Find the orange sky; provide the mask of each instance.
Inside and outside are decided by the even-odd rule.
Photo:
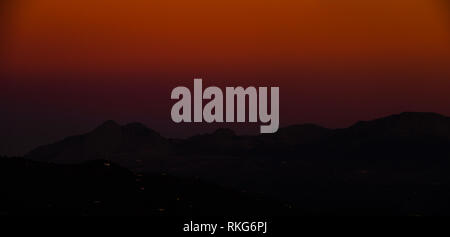
[[[13,70],[24,70],[50,72],[57,70],[77,71],[96,70],[123,70],[128,71],[165,70],[173,68],[213,69],[227,67],[259,68],[268,65],[292,68],[299,66],[339,66],[350,64],[357,66],[373,63],[406,61],[410,63],[442,63],[450,56],[448,11],[440,0],[383,0],[371,1],[345,0],[341,1],[319,0],[218,0],[214,1],[206,0],[138,0],[122,1],[100,0],[85,1],[75,0],[21,0],[11,28],[9,60]]]
[[[61,119],[76,121],[84,114],[95,116],[96,120],[85,123],[80,129],[90,126],[102,119],[115,119],[125,121],[144,121],[150,126],[157,125],[167,134],[175,134],[185,128],[169,125],[170,89],[180,85],[191,85],[194,76],[203,76],[208,84],[281,86],[282,99],[281,124],[312,122],[334,127],[347,126],[356,121],[404,111],[432,111],[450,115],[450,93],[450,16],[448,3],[442,0],[172,0],[19,0],[13,1],[5,36],[1,39],[5,52],[0,59],[5,80],[1,81],[0,98],[3,111],[8,111],[10,122],[31,113],[35,121],[49,121],[65,114]]]

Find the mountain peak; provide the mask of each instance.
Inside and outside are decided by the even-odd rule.
[[[375,124],[399,121],[397,122],[403,121],[412,123],[413,122],[419,122],[417,121],[426,122],[435,122],[445,120],[450,120],[450,118],[447,117],[436,113],[426,112],[404,112],[402,113],[393,115],[374,120],[368,121],[361,121],[355,124],[353,127],[358,127],[363,126],[369,124]]]
[[[399,114],[391,116],[392,117],[396,117],[409,118],[413,117],[418,118],[432,118],[430,119],[437,118],[444,118],[446,117],[440,114],[429,112],[404,112]]]
[[[398,138],[418,138],[441,137],[450,137],[450,118],[439,114],[433,113],[406,112],[404,113],[398,114],[370,121],[362,121],[347,129],[341,130],[357,136],[353,139],[362,139],[361,136],[373,138],[387,138],[391,139]]]
[[[109,121],[106,121],[99,126],[95,129],[93,130],[96,131],[101,131],[114,129],[122,127],[118,124],[118,123],[112,120],[107,120]]]
[[[125,131],[132,133],[132,134],[144,136],[147,135],[159,136],[161,135],[157,132],[145,126],[144,124],[135,122],[136,123],[130,123],[126,125],[123,127]]]

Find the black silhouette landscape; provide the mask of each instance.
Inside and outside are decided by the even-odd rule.
[[[229,129],[221,129],[211,134],[198,135],[187,139],[168,139],[138,123],[122,126],[112,121],[108,121],[87,134],[69,137],[59,142],[37,148],[22,158],[0,158],[1,191],[0,214],[59,215],[165,215],[173,216],[222,215],[246,216],[253,215],[448,215],[450,204],[450,118],[432,113],[404,113],[372,121],[358,123],[346,129],[329,129],[310,124],[286,127],[273,135],[239,136]]]

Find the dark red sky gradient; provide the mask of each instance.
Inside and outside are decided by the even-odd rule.
[[[85,132],[106,120],[113,119],[122,123],[140,121],[167,136],[185,136],[214,129],[217,125],[174,125],[170,119],[170,92],[174,87],[182,85],[192,86],[194,77],[203,77],[205,84],[223,86],[279,86],[281,94],[281,125],[310,122],[329,127],[341,127],[348,126],[359,120],[366,120],[406,111],[429,111],[450,115],[450,18],[448,2],[441,0],[344,0],[340,1],[320,0],[151,0],[108,1],[104,0],[17,0],[3,6],[1,26],[0,83],[0,154],[19,154],[38,145],[57,140],[67,135]],[[256,125],[236,128],[241,132],[254,133],[258,131]]]

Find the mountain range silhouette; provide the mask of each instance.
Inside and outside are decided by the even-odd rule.
[[[450,118],[435,113],[404,113],[366,122],[359,122],[349,128],[341,129],[329,129],[311,124],[289,126],[281,129],[275,134],[252,136],[238,136],[230,129],[219,129],[210,134],[197,135],[186,139],[168,139],[139,123],[133,123],[122,126],[113,121],[108,121],[87,134],[70,137],[54,144],[43,146],[28,153],[25,157],[33,160],[58,163],[76,163],[89,160],[106,159],[126,166],[130,157],[142,160],[149,160],[162,158],[167,159],[174,156],[210,154],[211,155],[275,155],[293,151],[301,152],[320,147],[318,154],[330,149],[334,152],[344,151],[348,149],[359,149],[381,143],[403,145],[407,143],[423,143],[427,145],[446,143],[450,141]],[[128,159],[123,159],[124,154]],[[413,149],[418,147],[409,147]]]
[[[40,147],[28,153],[23,160],[28,166],[52,170],[73,169],[74,180],[93,164],[103,167],[103,164],[112,164],[124,167],[122,171],[139,180],[145,177],[153,182],[150,186],[172,197],[171,189],[186,190],[186,180],[197,180],[209,185],[196,184],[190,187],[198,193],[189,192],[194,203],[206,203],[203,198],[213,190],[222,190],[220,196],[233,197],[239,210],[245,210],[244,206],[257,200],[265,200],[257,203],[267,208],[266,214],[313,215],[447,215],[450,207],[450,118],[434,113],[404,113],[370,121],[359,122],[349,128],[339,129],[328,129],[313,124],[295,125],[280,129],[278,133],[252,136],[240,136],[228,129],[220,129],[212,133],[199,135],[184,139],[168,139],[139,123],[122,126],[110,120],[88,133],[70,137],[56,143]],[[209,206],[202,206],[203,214],[220,213],[214,212],[216,203],[228,202],[220,198],[211,202]],[[189,203],[182,210],[174,208],[179,215],[187,214]],[[253,205],[247,213],[261,208]],[[166,179],[179,181],[166,183]],[[152,203],[156,200],[147,197]],[[242,194],[250,195],[243,198]]]

